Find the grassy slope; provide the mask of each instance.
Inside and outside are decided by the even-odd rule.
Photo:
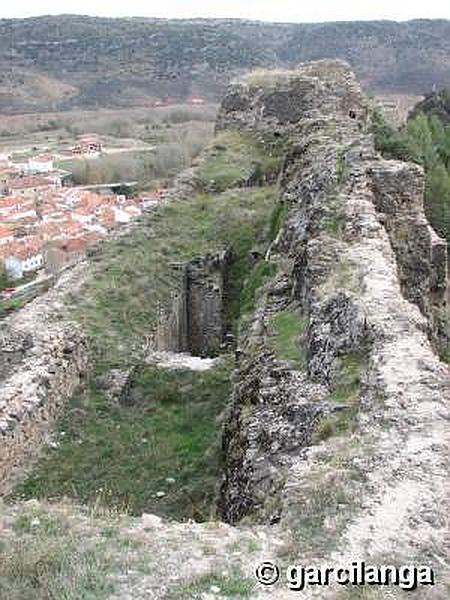
[[[97,262],[94,275],[79,296],[71,298],[76,316],[96,341],[99,353],[110,365],[129,356],[129,349],[141,343],[143,334],[155,324],[159,305],[167,305],[171,293],[179,284],[179,275],[171,265],[184,262],[198,256],[223,249],[228,245],[232,246],[236,255],[233,280],[235,284],[245,275],[247,256],[250,249],[259,242],[264,243],[266,226],[273,206],[276,190],[270,187],[231,191],[217,196],[203,195],[190,200],[174,202],[162,207],[156,216],[151,217],[151,227],[140,227],[129,235],[105,245]]]
[[[204,160],[199,167],[197,174],[197,181],[205,191],[220,192],[240,184],[244,184],[252,177],[262,179],[272,177],[280,168],[282,155],[271,148],[267,148],[259,141],[249,135],[235,131],[224,131],[217,136],[214,142],[204,153]]]
[[[255,188],[233,189],[215,194],[203,192],[193,198],[170,202],[148,217],[144,223],[129,234],[104,245],[98,255],[92,257],[95,263],[91,280],[78,296],[71,298],[75,315],[95,340],[100,358],[110,365],[129,357],[130,350],[141,344],[144,335],[155,323],[159,306],[168,306],[171,292],[179,286],[179,273],[172,265],[231,246],[236,259],[232,267],[229,314],[231,320],[239,314],[239,295],[243,282],[250,268],[248,252],[256,246],[266,244],[270,234],[268,230],[277,192],[273,185]],[[202,163],[198,184],[200,190],[208,187],[206,173],[215,173],[216,181],[226,181],[228,186],[237,186],[240,181],[240,171],[236,173],[236,164],[261,161],[261,148],[252,140],[235,133],[219,136],[215,144],[225,145],[226,150],[218,152],[210,151]]]

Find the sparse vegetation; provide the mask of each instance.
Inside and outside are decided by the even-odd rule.
[[[306,490],[307,495],[299,508],[295,524],[294,537],[300,547],[313,547],[318,552],[328,549],[332,540],[336,542],[338,538],[338,532],[344,528],[348,517],[348,511],[352,511],[354,502],[348,489],[346,471],[327,473],[319,471],[311,477]]]
[[[316,425],[313,435],[313,441],[319,442],[335,435],[346,434],[354,430],[359,409],[359,403],[361,394],[363,390],[363,383],[362,379],[365,361],[365,355],[352,353],[341,357],[339,363],[339,368],[334,387],[334,389],[330,394],[328,399],[340,405],[336,411],[321,418]]]
[[[278,85],[289,82],[289,81],[292,76],[292,71],[284,69],[265,69],[259,68],[254,70],[243,78],[244,82],[251,88],[273,88]]]
[[[224,408],[230,391],[230,365],[226,364],[204,373],[143,367],[136,374],[131,392],[134,399],[126,405],[111,404],[92,383],[90,389],[73,398],[59,422],[53,446],[46,449],[30,476],[15,489],[14,498],[52,498],[71,497],[80,502],[120,508],[133,514],[154,513],[178,519],[193,518],[206,521],[214,512],[215,488],[220,469],[219,434],[215,421]]]
[[[341,238],[346,221],[345,206],[345,201],[338,194],[335,198],[330,198],[327,208],[328,213],[326,214],[325,218],[326,232],[332,237],[337,238]]]
[[[349,402],[356,400],[360,395],[362,384],[362,374],[364,366],[364,362],[365,356],[353,353],[341,357],[339,370],[334,390],[331,396],[333,400]]]
[[[306,358],[301,343],[301,335],[305,332],[306,322],[305,318],[300,314],[298,309],[286,310],[275,315],[272,320],[272,325],[274,329],[274,336],[272,339],[273,348],[277,357],[281,360],[291,361],[300,368],[305,368]]]
[[[384,596],[382,590],[378,587],[356,586],[347,586],[340,591],[337,596],[337,600],[382,600]]]
[[[15,536],[0,540],[0,597],[4,600],[101,600],[110,597],[113,587],[109,578],[114,566],[107,543],[94,539],[82,543],[70,531],[67,523],[42,511],[29,510],[20,514],[14,525]]]
[[[325,296],[341,288],[355,294],[361,294],[363,287],[363,283],[361,275],[355,265],[353,261],[342,257],[341,259],[335,266],[330,276],[320,288],[321,295]],[[332,217],[329,233],[333,236],[339,236],[341,229],[340,229],[342,221],[340,216],[336,216],[334,221]],[[334,230],[337,233],[333,234]]]
[[[236,131],[225,131],[216,137],[213,144],[205,153],[197,174],[197,179],[200,186],[206,191],[221,192],[227,189],[240,186],[248,186],[270,182],[274,179],[281,166],[281,157],[273,155],[268,156],[263,144],[259,141],[247,134]]]
[[[178,586],[167,595],[165,600],[177,600],[181,598],[188,600],[201,600],[207,594],[216,589],[220,590],[220,597],[227,598],[235,600],[240,599],[250,599],[255,587],[255,582],[247,578],[239,571],[235,570],[236,571],[228,576],[212,573],[199,578],[193,581]]]

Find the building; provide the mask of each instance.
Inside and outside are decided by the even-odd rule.
[[[28,164],[27,171],[32,174],[40,174],[52,172],[54,169],[54,160],[52,155],[38,155],[40,156],[33,157],[28,160]]]
[[[1,221],[6,222],[14,221],[15,222],[30,218],[35,219],[37,216],[34,198],[13,196],[8,196],[6,197],[0,198],[0,217]]]
[[[49,179],[40,175],[36,175],[32,176],[18,177],[7,182],[8,194],[19,196],[33,197],[38,193],[56,187],[54,183]]]
[[[100,140],[98,136],[94,134],[86,135],[78,137],[77,144],[73,147],[72,152],[75,155],[98,155],[102,150],[102,145]]]
[[[1,225],[0,226],[0,246],[3,246],[12,243],[14,240],[14,234],[12,230],[8,228]]]
[[[21,279],[26,273],[36,271],[44,266],[44,258],[41,241],[37,238],[27,238],[22,241],[16,241],[7,247],[7,255],[5,256],[4,263],[7,274],[12,279]]]

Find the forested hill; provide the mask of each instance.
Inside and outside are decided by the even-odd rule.
[[[382,21],[315,24],[272,24],[235,20],[162,20],[135,18],[111,19],[76,16],[58,16],[11,20],[0,20],[0,112],[52,110],[79,107],[142,105],[159,98],[185,98],[193,95],[216,99],[229,79],[241,71],[260,66],[291,66],[303,61],[326,57],[337,57],[349,60],[366,89],[377,92],[426,93],[434,86],[443,87],[450,83],[450,20],[418,20],[402,23]]]

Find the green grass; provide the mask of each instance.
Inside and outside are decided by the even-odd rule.
[[[304,368],[306,360],[305,353],[300,339],[306,328],[306,321],[304,317],[300,315],[298,310],[286,310],[274,316],[272,320],[272,324],[274,331],[274,335],[272,339],[272,345],[278,359],[292,362],[300,368]]]
[[[18,282],[16,281],[18,280],[13,280],[8,276],[6,272],[3,268],[4,267],[0,266],[0,291],[4,290],[6,288],[12,287],[16,287]]]
[[[0,540],[0,597],[4,600],[100,600],[108,598],[113,591],[109,576],[113,566],[108,556],[108,551],[104,543],[94,540],[82,542],[68,530],[68,523],[39,511],[20,514],[14,525],[15,536]]]
[[[27,304],[33,297],[28,297],[22,296],[19,298],[13,298],[2,300],[0,300],[0,318],[6,317],[11,313],[21,308]]]
[[[183,597],[183,600],[202,600],[208,592],[211,592],[211,588],[220,588],[220,598],[241,599],[251,599],[255,586],[254,582],[246,577],[237,570],[229,576],[226,576],[213,573],[206,575],[195,580],[179,586],[172,590],[166,595],[165,600],[179,600]]]
[[[265,147],[260,141],[248,134],[244,134],[237,131],[225,131],[216,137],[212,146],[205,151],[203,161],[199,167],[197,174],[197,182],[206,192],[221,192],[234,187],[238,187],[247,183],[259,184],[268,179],[273,179],[281,168],[282,155],[268,153]]]
[[[359,401],[363,388],[362,378],[365,358],[363,354],[352,353],[340,358],[339,370],[333,391],[329,394],[328,399],[339,404],[344,404],[346,407],[323,417],[318,421],[313,434],[313,442],[317,443],[335,435],[345,434],[355,428],[356,420],[359,410]]]
[[[289,207],[286,203],[278,202],[275,208],[272,213],[270,223],[270,240],[273,241],[277,238],[278,234],[289,211]]]
[[[134,396],[140,400],[128,406],[112,405],[94,388],[72,400],[58,424],[56,437],[59,447],[46,449],[28,478],[16,488],[12,498],[50,498],[67,496],[84,503],[94,503],[126,509],[133,514],[154,513],[179,519],[188,518],[204,520],[210,517],[215,501],[215,491],[220,469],[219,432],[216,420],[224,408],[230,391],[230,367],[226,364],[205,372],[177,371],[145,367],[137,373],[133,386]],[[157,497],[157,492],[165,492],[162,498]]]
[[[447,364],[449,364],[450,366],[450,348],[449,350],[448,348],[443,351],[442,351],[440,355],[440,359]]]
[[[135,348],[139,348],[143,337],[156,324],[159,306],[170,306],[171,293],[180,289],[181,275],[174,265],[186,262],[197,256],[203,256],[232,246],[234,259],[231,269],[228,296],[227,316],[231,321],[239,316],[239,298],[243,283],[250,269],[249,252],[255,246],[267,244],[268,222],[277,194],[275,187],[248,189],[216,195],[202,195],[189,200],[174,201],[161,207],[159,211],[127,236],[103,244],[97,255],[93,255],[94,270],[91,279],[78,294],[69,296],[75,317],[92,337],[97,351],[97,360],[110,365],[129,359]]]
[[[260,261],[255,265],[246,281],[240,297],[240,313],[243,314],[251,312],[255,309],[256,295],[259,288],[272,277],[276,274],[277,267],[275,263],[264,261]]]

